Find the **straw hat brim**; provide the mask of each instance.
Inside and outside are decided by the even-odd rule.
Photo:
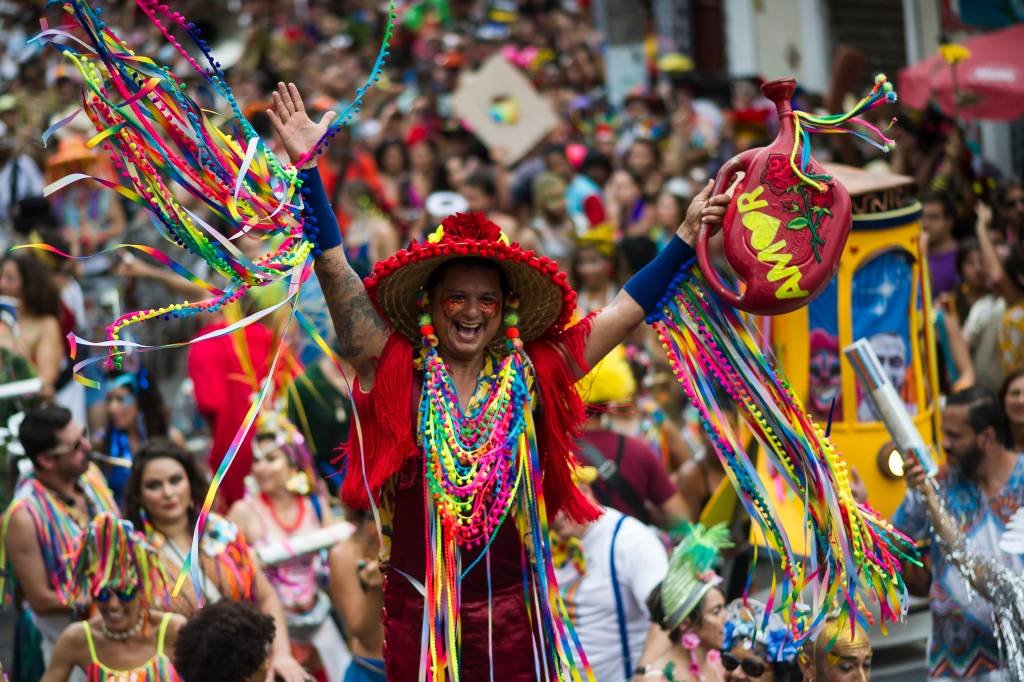
[[[418,295],[436,269],[451,261],[468,258],[482,258],[495,262],[503,272],[510,291],[518,296],[520,303],[518,312],[520,337],[527,342],[561,330],[569,320],[575,307],[575,293],[554,261],[514,244],[508,245],[500,242],[461,241],[434,243],[416,243],[377,264],[365,283],[368,294],[379,311],[393,326],[415,343],[420,342]]]

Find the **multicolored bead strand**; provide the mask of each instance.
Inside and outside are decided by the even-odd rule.
[[[682,267],[649,323],[655,328],[671,367],[700,416],[700,420],[741,501],[780,560],[767,606],[793,625],[797,643],[814,637],[828,613],[837,608],[864,627],[872,620],[871,605],[877,605],[883,621],[897,621],[906,612],[907,598],[899,561],[917,562],[913,544],[870,508],[856,504],[850,489],[847,467],[820,427],[812,421],[783,377],[777,373],[772,359],[763,352],[737,310],[721,304],[712,294],[691,262]],[[757,438],[770,462],[786,485],[805,503],[806,559],[796,554],[758,472],[727,419],[715,391],[726,392],[752,434]],[[810,588],[813,613],[809,618],[798,618],[797,602],[806,600],[805,588]]]
[[[513,297],[506,299],[505,332],[508,352],[496,362],[486,397],[464,412],[446,363],[439,354],[427,293],[421,292],[418,299],[423,381],[418,423],[418,440],[422,449],[427,521],[426,535],[425,616],[427,627],[423,645],[428,680],[459,680],[461,579],[474,566],[462,567],[462,550],[478,549],[481,559],[512,510],[530,560],[524,560],[524,583],[528,588],[528,605],[541,610],[530,619],[538,626],[537,637],[546,647],[541,666],[559,680],[593,679],[555,583],[540,478],[541,467],[533,431],[527,361],[518,332],[517,300]]]

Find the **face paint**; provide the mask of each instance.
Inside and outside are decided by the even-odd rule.
[[[465,308],[465,297],[460,295],[442,296],[441,305],[443,314],[448,318],[452,318],[455,316]]]
[[[498,313],[498,302],[495,300],[486,300],[479,302],[478,306],[482,315],[486,318],[491,319],[495,317]]]

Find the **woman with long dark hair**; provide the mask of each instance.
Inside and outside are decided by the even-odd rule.
[[[15,350],[29,360],[42,382],[39,396],[44,399],[52,399],[59,385],[67,382],[61,376],[66,357],[66,353],[61,330],[61,306],[60,297],[51,272],[27,250],[7,253],[0,261],[0,294],[15,300],[18,310],[19,331]]]
[[[173,580],[182,572],[191,545],[194,530],[208,487],[207,481],[190,454],[166,439],[153,439],[145,444],[135,456],[125,495],[125,516],[145,532],[147,539],[158,552],[163,566]],[[253,602],[262,612],[274,617],[277,634],[274,640],[272,667],[276,674],[288,682],[302,682],[309,678],[292,656],[282,606],[274,590],[257,566],[255,557],[236,525],[220,515],[209,514],[198,551],[200,582],[204,600],[208,603],[228,599]],[[171,610],[190,617],[198,608],[198,602],[190,581],[186,581],[180,594],[172,600]]]
[[[1002,407],[1011,442],[1007,444],[1016,452],[1024,452],[1024,367],[1019,367],[1008,373],[1004,379],[999,391],[1000,404]]]
[[[103,386],[107,418],[105,427],[99,435],[99,449],[104,458],[99,464],[118,503],[123,503],[125,487],[129,477],[133,455],[148,438],[169,436],[169,415],[158,388],[145,368],[141,367],[135,372],[114,370],[106,378]]]

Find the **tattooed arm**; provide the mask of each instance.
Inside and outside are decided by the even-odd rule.
[[[388,333],[387,326],[373,306],[359,277],[347,262],[341,247],[335,247],[326,251],[315,260],[315,270],[326,300],[337,337],[341,355],[353,365],[363,390],[369,390],[373,384],[377,359],[382,352]]]
[[[316,155],[300,166],[306,172],[311,194],[310,203],[315,204],[314,213],[319,215],[319,233],[315,238],[321,251],[315,260],[315,271],[324,294],[339,343],[341,355],[353,365],[363,390],[369,390],[373,384],[377,359],[382,351],[388,334],[387,326],[375,310],[359,277],[349,264],[340,245],[340,235],[316,171]],[[272,108],[267,113],[292,162],[300,161],[323,136],[336,114],[332,111],[325,113],[318,124],[309,118],[296,85],[279,83],[277,91],[272,94]]]

